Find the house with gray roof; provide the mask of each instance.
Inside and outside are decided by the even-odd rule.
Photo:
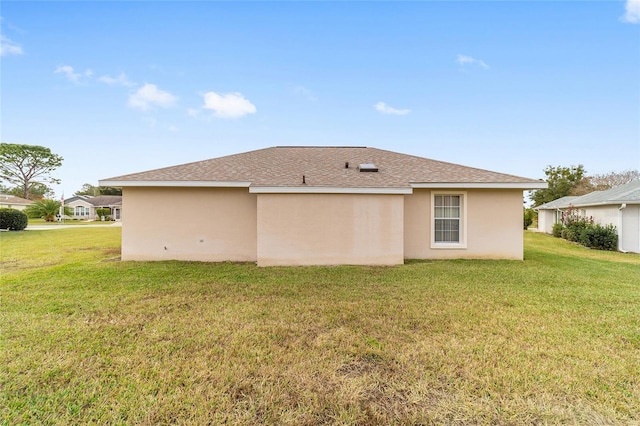
[[[617,227],[619,250],[640,253],[640,179],[603,191],[596,191],[579,197],[565,197],[537,207],[539,218],[539,229],[551,234],[553,224],[560,222],[562,213],[571,208],[577,209],[582,217],[592,217],[594,222],[604,225],[612,225]]]
[[[65,206],[72,209],[72,219],[87,220],[101,220],[97,213],[99,209],[109,209],[109,213],[108,218],[112,220],[120,221],[122,216],[122,196],[116,195],[102,195],[96,196],[78,195],[64,200]]]
[[[578,198],[578,196],[566,196],[534,208],[534,210],[538,212],[538,230],[551,235],[554,223],[558,223],[562,221],[563,207],[570,205],[572,200]]]
[[[406,259],[482,258],[523,259],[522,203],[524,190],[546,188],[546,182],[369,147],[272,147],[228,156],[100,180],[100,186],[122,187],[127,212],[122,221],[122,260],[141,260],[250,261],[262,266],[285,265],[324,265],[347,264],[383,265],[401,264]],[[166,205],[166,200],[171,200],[175,208],[156,208]]]

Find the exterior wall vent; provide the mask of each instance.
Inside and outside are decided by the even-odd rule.
[[[378,168],[375,164],[369,163],[359,164],[359,171],[362,172],[378,172]]]

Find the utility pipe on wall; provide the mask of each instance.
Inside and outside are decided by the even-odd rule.
[[[623,210],[626,209],[627,205],[628,204],[624,203],[620,206],[619,211],[619,215],[618,220],[619,218],[618,235],[618,250],[624,253],[625,253],[629,252],[625,250],[622,247],[623,224]]]

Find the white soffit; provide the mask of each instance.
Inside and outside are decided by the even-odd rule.
[[[425,188],[426,189],[520,189],[524,190],[537,189],[544,189],[548,187],[547,182],[517,183],[455,183],[411,183],[410,186],[417,189]]]
[[[215,181],[130,181],[108,180],[99,181],[99,186],[122,187],[249,187],[252,182],[237,182]]]
[[[399,194],[401,195],[412,194],[412,188],[380,188],[352,187],[348,188],[334,187],[249,187],[249,193],[279,193],[324,194]]]

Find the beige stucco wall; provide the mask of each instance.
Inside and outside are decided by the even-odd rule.
[[[466,232],[466,248],[431,248],[431,237],[431,191],[426,189],[415,189],[413,194],[405,196],[404,256],[408,259],[488,258],[503,259],[523,259],[523,190],[486,190],[480,189],[443,191],[452,193],[465,192],[467,213]]]
[[[257,257],[259,266],[286,265],[313,265],[358,264],[390,265],[403,263],[403,195],[348,194],[258,194],[258,213],[257,226],[258,232]]]
[[[170,259],[204,261],[256,261],[256,196],[248,192],[247,188],[147,188],[125,187],[123,191],[123,209],[127,212],[122,221],[122,260],[165,260]]]

